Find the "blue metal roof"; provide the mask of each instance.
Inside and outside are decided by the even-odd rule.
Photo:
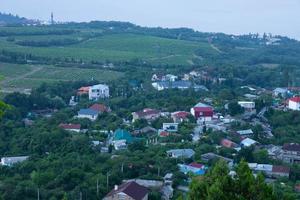
[[[97,115],[98,113],[99,112],[91,109],[79,109],[81,110],[77,113],[80,115]]]

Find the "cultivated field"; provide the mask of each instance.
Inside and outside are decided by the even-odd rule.
[[[72,59],[87,61],[109,61],[113,62],[120,61],[130,61],[138,59],[153,64],[175,64],[188,65],[192,64],[193,55],[196,50],[201,51],[205,54],[214,54],[219,53],[206,42],[196,42],[174,39],[170,39],[145,35],[121,33],[117,34],[111,34],[100,36],[102,30],[71,30],[75,32],[68,32],[59,34],[55,34],[55,31],[60,31],[59,29],[23,28],[0,28],[0,36],[2,31],[2,36],[0,39],[0,50],[6,50],[12,52],[16,52],[30,54],[41,57],[50,58]],[[23,46],[19,43],[31,41],[38,42],[58,41],[68,40],[74,40],[79,41],[78,43],[69,45],[60,45],[44,47],[28,46]],[[6,36],[3,33],[12,33]]]
[[[122,77],[123,73],[106,70],[96,69],[67,68],[47,66],[16,65],[12,64],[0,63],[0,73],[3,78],[1,80],[1,87],[3,92],[18,91],[24,89],[29,89],[34,88],[45,82],[50,83],[60,81],[92,80],[96,80],[106,82],[110,80],[114,80]]]

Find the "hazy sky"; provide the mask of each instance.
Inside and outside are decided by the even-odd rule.
[[[252,32],[280,34],[289,36],[300,40],[300,0],[0,0],[0,12],[17,14],[28,18],[48,20],[52,10],[54,13],[55,19],[61,21],[79,21],[102,20],[110,20],[127,21],[145,26],[180,27],[189,27],[200,31],[211,32],[222,32],[236,34],[240,34]]]

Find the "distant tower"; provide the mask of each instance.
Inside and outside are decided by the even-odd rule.
[[[54,22],[54,15],[52,11],[51,13],[51,23],[53,26]]]

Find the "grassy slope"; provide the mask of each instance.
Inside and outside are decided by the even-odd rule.
[[[81,80],[92,80],[92,79],[105,82],[110,80],[114,80],[120,78],[123,74],[119,72],[110,71],[106,70],[94,69],[69,68],[65,68],[46,66],[17,65],[13,64],[0,63],[0,74],[4,77],[4,81],[1,83],[2,88],[22,88],[24,89],[29,88],[33,88],[38,86],[44,82],[68,81]]]
[[[8,42],[5,37],[0,37],[0,50],[5,49],[10,51],[26,53],[31,53],[31,54],[43,57],[60,58],[68,58],[81,59],[85,61],[89,61],[93,60],[102,61],[108,60],[113,61],[129,61],[133,59],[139,59],[156,64],[162,63],[163,64],[191,64],[188,62],[192,59],[195,50],[200,49],[208,53],[217,53],[208,43],[194,42],[162,38],[149,36],[128,34],[115,34],[96,38],[74,45],[61,47],[26,47],[17,45],[13,42]],[[59,36],[55,35],[45,36],[17,36],[15,37],[17,41],[22,40],[36,40],[38,41],[43,40],[62,38],[76,38],[81,37],[77,34],[72,35],[67,35]]]

